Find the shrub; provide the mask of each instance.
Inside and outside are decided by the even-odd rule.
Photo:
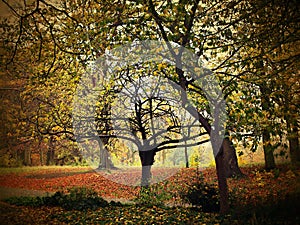
[[[108,202],[102,198],[98,196],[98,195],[94,190],[85,188],[72,188],[74,189],[70,189],[70,193],[63,198],[63,202],[62,206],[67,209],[73,209],[82,210],[88,208],[95,209],[100,207],[104,207],[108,206]]]
[[[20,197],[11,197],[7,199],[4,200],[10,204],[20,206],[31,206],[38,207],[43,205],[43,201],[42,198],[38,197],[35,197],[24,196]]]
[[[134,200],[136,204],[138,204],[144,206],[164,206],[164,203],[172,198],[171,194],[168,193],[164,188],[166,184],[167,183],[160,183],[162,184],[151,185],[151,186],[147,188],[143,187],[141,189],[138,197]]]
[[[202,174],[198,172],[198,176],[196,180],[192,184],[188,186],[187,190],[183,191],[182,190],[179,194],[183,201],[192,205],[193,206],[199,206],[203,212],[218,212],[220,207],[219,205],[218,196],[218,189],[211,184],[206,183]]]
[[[16,197],[10,198],[6,200],[8,203],[16,205],[31,206],[59,206],[64,208],[68,210],[77,210],[96,209],[100,207],[105,207],[109,205],[107,201],[100,197],[98,195],[94,190],[85,188],[72,188],[67,195],[61,192],[56,192],[53,196],[39,197]],[[113,203],[113,205],[118,205],[117,203]]]

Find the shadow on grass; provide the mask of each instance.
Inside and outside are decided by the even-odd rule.
[[[256,225],[265,224],[278,224],[282,224],[291,225],[300,224],[300,217],[299,213],[300,205],[300,191],[292,193],[278,200],[274,199],[269,201],[264,204],[254,206],[250,205],[243,207],[238,208],[237,205],[231,213],[233,220],[237,220],[242,224],[252,224]]]

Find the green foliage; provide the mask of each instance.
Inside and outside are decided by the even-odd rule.
[[[191,167],[195,167],[199,166],[200,162],[200,157],[198,151],[193,150],[192,154],[190,156],[190,163]]]
[[[103,199],[104,198],[98,197],[97,193],[91,189],[83,188],[72,188],[74,189],[70,189],[70,193],[68,194],[63,194],[59,192],[58,192],[53,196],[49,198],[46,197],[44,200],[46,205],[54,205],[61,206],[69,210],[84,210],[90,208],[90,209],[94,209],[100,207],[104,207],[108,206],[108,202]]]
[[[11,197],[7,199],[5,199],[6,202],[13,205],[20,206],[31,206],[38,207],[43,205],[43,203],[42,198],[38,197],[22,196],[20,197]]]
[[[15,159],[17,158],[11,157],[11,155],[9,154],[5,154],[0,156],[0,167],[19,167],[23,165],[21,164],[23,164],[21,160]]]
[[[134,200],[136,204],[144,206],[164,206],[166,201],[170,200],[172,198],[171,194],[165,191],[166,181],[165,184],[161,185],[159,184],[153,185],[148,188],[144,187],[142,187],[139,194]]]
[[[207,183],[204,179],[203,175],[200,173],[197,174],[199,175],[197,178],[193,183],[191,183],[187,190],[179,193],[184,202],[194,205],[192,206],[200,206],[202,211],[205,212],[217,212],[219,211],[218,190],[214,185],[210,184]]]
[[[56,192],[53,196],[39,197],[13,197],[5,200],[11,204],[21,206],[32,206],[36,207],[43,206],[59,206],[67,210],[85,210],[90,209],[94,210],[100,207],[105,207],[110,206],[108,202],[102,198],[98,196],[97,192],[87,188],[82,187],[80,188],[74,188],[70,189],[68,195],[61,192]],[[116,205],[120,205],[120,203],[113,202],[110,204]]]

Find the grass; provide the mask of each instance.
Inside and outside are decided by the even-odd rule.
[[[92,168],[81,166],[39,166],[35,166],[31,167],[27,166],[22,166],[24,167],[0,167],[0,174],[4,175],[6,174],[15,173],[13,174],[34,173],[39,173],[43,171],[50,171],[54,172],[55,171],[75,171],[80,172],[80,171],[84,172],[92,170],[90,169]]]

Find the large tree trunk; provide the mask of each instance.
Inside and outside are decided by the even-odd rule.
[[[154,162],[155,152],[156,154],[155,150],[147,150],[145,151],[139,151],[139,154],[142,166],[142,171],[141,186],[143,186],[147,188],[150,186],[151,180],[151,168]]]
[[[291,161],[294,164],[298,164],[300,161],[300,152],[299,135],[298,128],[296,123],[295,123],[292,125],[287,119],[288,133],[289,131],[288,136],[289,146]]]
[[[229,139],[230,138],[224,138],[223,142],[223,146],[224,156],[223,155],[225,173],[226,177],[232,177],[234,176],[239,177],[243,176],[243,174],[240,169],[238,165],[238,162],[235,149],[232,143]],[[186,110],[192,115],[196,118],[198,118],[200,123],[210,135],[211,132],[211,126],[207,120],[207,119],[202,116],[198,111],[196,111],[191,107],[187,107]]]
[[[100,163],[98,168],[101,169],[111,169],[115,168],[111,160],[109,152],[105,148],[100,150]]]
[[[29,148],[25,148],[22,152],[21,157],[23,160],[24,165],[27,166],[31,166],[31,150]]]
[[[263,146],[265,162],[265,169],[268,170],[274,169],[276,167],[275,162],[272,145],[271,144],[270,131],[267,129],[269,128],[263,128],[262,134],[263,142]],[[262,110],[264,111],[268,111],[272,106],[270,105],[269,96],[270,95],[269,92],[268,88],[263,85],[260,86],[261,96],[261,102]]]
[[[235,149],[230,147],[230,146],[234,147],[230,144],[229,140],[224,139],[221,148],[219,149],[218,145],[213,146],[213,150],[215,155],[215,159],[218,181],[218,185],[220,193],[220,213],[223,214],[227,213],[229,210],[229,205],[228,188],[227,184],[226,173],[229,175],[230,174],[234,174],[233,170],[241,172],[238,167],[237,157],[236,156]],[[212,131],[211,126],[207,120],[197,111],[190,107],[185,108],[196,118],[198,118],[201,124],[210,135],[211,139],[212,138],[211,133]],[[226,172],[224,164],[231,165],[226,167],[227,171]],[[226,151],[226,156],[224,155],[224,151]],[[212,142],[213,144],[213,140],[211,140]],[[230,158],[230,162],[229,164],[229,160]]]
[[[48,147],[47,156],[46,165],[54,165],[55,149],[54,150],[53,136],[50,136],[49,140],[48,141]]]
[[[265,130],[263,132],[263,146],[264,154],[265,164],[265,168],[268,172],[276,167],[275,162],[273,151],[273,148],[270,142],[270,135],[269,131]]]
[[[108,138],[102,138],[101,141],[98,142],[100,150],[100,162],[98,168],[99,169],[114,169],[116,168],[111,160],[110,155],[108,151],[105,146],[108,144]]]
[[[228,188],[227,183],[225,170],[223,148],[221,148],[221,149],[218,153],[215,158],[217,174],[218,179],[218,183],[220,194],[220,213],[223,214],[224,214],[228,213],[229,209],[228,192]]]
[[[148,166],[142,166],[142,171],[141,186],[148,188],[150,186],[152,174],[151,173],[151,168],[152,166],[150,165]]]
[[[236,155],[236,151],[234,147],[232,142],[226,137],[223,142],[223,155],[224,165],[225,175],[227,178],[232,177],[243,177],[244,175],[241,171],[238,165],[238,160]]]
[[[285,118],[287,126],[287,133],[288,131],[287,138],[289,143],[289,147],[291,162],[294,164],[298,164],[300,161],[300,148],[299,137],[299,133],[297,121],[295,118],[290,118],[292,117],[285,116]]]
[[[215,157],[216,167],[218,180],[218,184],[220,193],[220,213],[223,214],[227,213],[229,210],[229,204],[228,189],[226,176],[224,164],[224,151],[223,147],[224,143],[224,139],[221,148],[218,147],[218,145],[214,145],[212,139],[213,149]],[[212,138],[212,134],[211,136],[212,129],[211,124],[209,124],[208,120],[204,117],[194,108],[187,105],[187,95],[186,93],[187,81],[185,77],[183,75],[183,71],[180,69],[176,67],[176,72],[179,76],[180,80],[180,85],[183,90],[181,98],[183,107],[184,106],[188,106],[184,108],[192,115],[199,120],[200,123],[204,128],[210,136],[211,140]],[[238,158],[231,157],[233,160]],[[236,161],[236,166],[237,164],[237,159]]]

